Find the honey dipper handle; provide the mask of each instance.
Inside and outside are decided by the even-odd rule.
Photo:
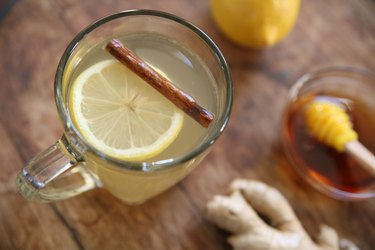
[[[358,161],[364,169],[365,169],[375,177],[375,156],[365,147],[358,141],[354,140],[349,142],[345,145],[345,151]]]

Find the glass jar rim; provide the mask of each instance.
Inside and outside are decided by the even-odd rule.
[[[146,172],[169,169],[180,164],[188,161],[197,156],[215,142],[222,133],[228,122],[231,111],[233,99],[233,85],[229,67],[222,53],[212,39],[200,29],[191,23],[179,17],[169,13],[154,10],[138,9],[133,10],[128,10],[109,15],[100,19],[89,25],[76,35],[67,47],[62,56],[58,65],[55,77],[55,100],[60,118],[62,119],[65,131],[71,132],[77,137],[79,141],[85,145],[85,151],[91,152],[115,166],[128,170],[134,170]],[[199,144],[190,151],[180,156],[173,158],[151,162],[134,162],[117,159],[109,156],[101,152],[89,144],[74,125],[64,102],[62,88],[63,77],[66,65],[74,49],[83,38],[92,31],[104,24],[118,19],[132,16],[150,16],[163,18],[179,24],[184,27],[192,31],[196,35],[202,39],[205,44],[209,47],[215,56],[223,70],[226,84],[226,92],[224,108],[217,123],[208,136]]]
[[[364,77],[375,79],[375,72],[368,69],[351,66],[345,65],[332,65],[334,66],[329,66],[322,68],[317,69],[314,71],[305,74],[299,77],[295,82],[290,89],[288,93],[288,97],[289,101],[293,101],[294,99],[298,98],[298,94],[303,86],[307,84],[317,76],[332,73],[347,73],[354,74],[358,76],[366,76]]]

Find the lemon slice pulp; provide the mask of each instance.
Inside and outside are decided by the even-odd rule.
[[[183,125],[183,113],[163,96],[118,61],[112,60],[107,60],[95,64],[82,72],[73,83],[70,96],[70,110],[73,121],[84,138],[96,149],[110,156],[123,160],[144,160],[156,156],[169,146],[177,137]],[[165,76],[163,72],[153,67],[157,71]]]

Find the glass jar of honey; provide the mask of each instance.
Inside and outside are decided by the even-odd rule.
[[[358,134],[358,140],[371,152],[375,155],[375,73],[371,71],[349,67],[329,67],[303,76],[294,84],[289,93],[289,101],[285,110],[283,118],[282,137],[285,151],[294,168],[307,182],[320,191],[332,197],[343,200],[357,200],[375,197],[375,177],[361,167],[359,163],[348,154],[344,152],[340,153],[312,137],[307,129],[304,113],[307,105],[315,100],[335,103],[344,108],[350,119],[354,129]]]

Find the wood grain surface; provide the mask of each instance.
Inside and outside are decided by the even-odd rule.
[[[319,225],[323,223],[334,227],[342,237],[350,238],[364,250],[375,249],[375,199],[355,203],[337,201],[322,195],[311,188],[294,175],[281,147],[280,136],[280,122],[288,90],[295,80],[304,73],[327,65],[353,65],[375,70],[375,2],[370,0],[303,0],[297,24],[287,38],[272,48],[261,50],[250,50],[236,46],[223,37],[211,17],[208,1],[195,0],[155,1],[130,0],[126,1],[25,0],[17,2],[0,21],[0,158],[1,162],[0,181],[0,249],[175,249],[231,249],[226,242],[227,235],[205,219],[203,211],[204,205],[214,194],[225,193],[231,180],[237,177],[256,178],[277,187],[289,200],[308,232],[315,236]],[[15,176],[25,162],[38,152],[50,145],[61,135],[62,129],[55,106],[53,92],[54,75],[59,59],[70,40],[83,28],[100,17],[123,10],[137,8],[155,9],[169,12],[185,18],[201,28],[218,44],[229,63],[232,72],[235,88],[235,96],[232,116],[226,131],[200,166],[175,187],[142,205],[128,207],[101,188],[71,199],[49,204],[42,204],[25,201],[16,191]]]

